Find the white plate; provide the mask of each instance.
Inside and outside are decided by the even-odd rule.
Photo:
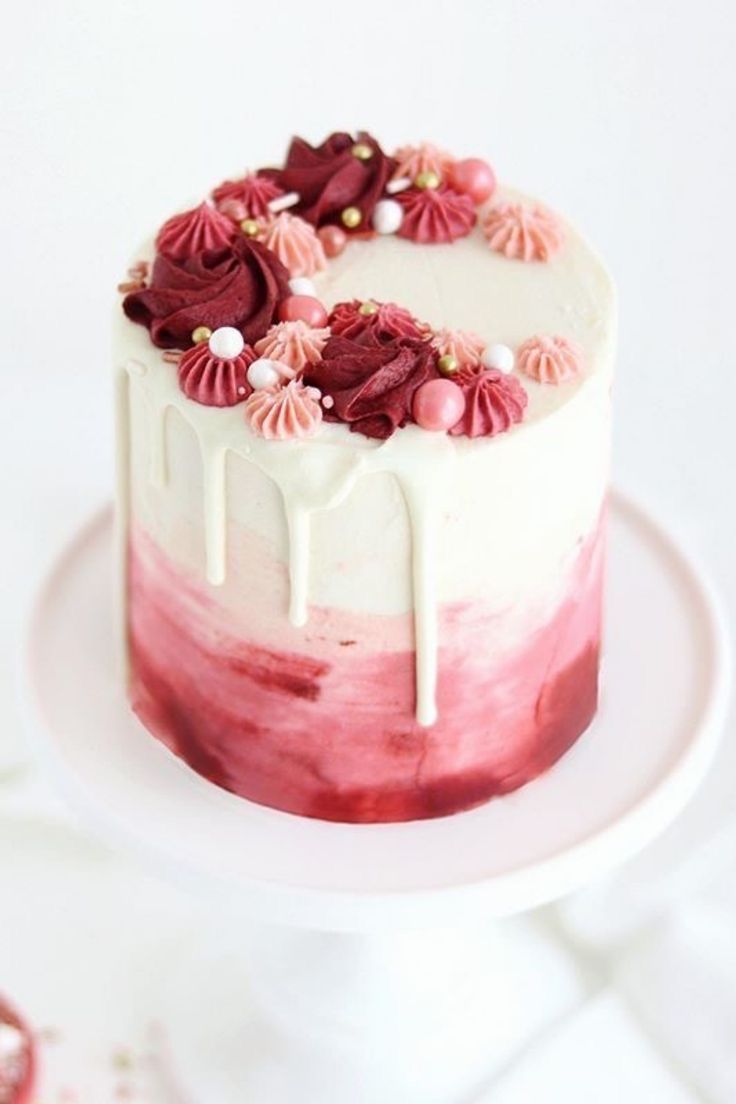
[[[367,930],[419,923],[442,924],[470,914],[502,915],[525,909],[562,895],[630,856],[664,828],[693,794],[713,756],[726,703],[729,665],[726,636],[716,606],[700,576],[669,536],[626,498],[612,494],[604,690],[599,714],[591,728],[551,771],[520,790],[472,811],[441,819],[393,825],[345,825],[315,821],[266,809],[218,789],[188,769],[147,733],[128,708],[115,671],[112,622],[111,511],[96,514],[62,553],[39,595],[29,630],[26,675],[26,704],[31,729],[44,759],[53,766],[71,801],[91,817],[100,832],[201,892],[222,892],[241,901],[259,918],[330,929]]]

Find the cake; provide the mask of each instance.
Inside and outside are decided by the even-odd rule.
[[[21,1018],[6,1000],[0,997],[0,1104],[30,1104],[35,1082],[35,1048],[31,1034]]]
[[[517,789],[551,767],[589,727],[597,708],[615,310],[612,282],[597,255],[568,223],[543,204],[498,184],[489,163],[419,142],[388,154],[371,134],[334,133],[318,146],[293,138],[284,163],[227,179],[202,201],[172,216],[133,257],[114,324],[119,443],[120,592],[129,700],[144,727],[204,778],[248,800],[291,814],[347,822],[393,822],[453,814]]]

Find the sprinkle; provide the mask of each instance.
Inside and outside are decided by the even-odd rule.
[[[412,180],[408,177],[401,177],[389,182],[386,186],[386,192],[391,195],[393,195],[405,190],[412,186]]]
[[[131,1051],[126,1048],[119,1048],[113,1052],[111,1060],[113,1068],[119,1071],[130,1071],[134,1065],[134,1060]]]
[[[123,294],[135,291],[142,290],[145,286],[142,280],[139,279],[135,280],[128,280],[117,285],[117,291]]]
[[[165,350],[162,354],[162,358],[165,362],[170,363],[177,364],[184,353],[180,350],[170,349],[172,350]]]
[[[299,193],[295,192],[290,192],[271,200],[268,204],[269,210],[274,213],[278,213],[291,207],[299,203],[300,199]]]

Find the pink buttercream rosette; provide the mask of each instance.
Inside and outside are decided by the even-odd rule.
[[[459,368],[477,367],[481,364],[481,360],[485,345],[484,340],[476,334],[466,331],[443,328],[437,331],[431,343],[440,357],[448,355],[455,359]]]
[[[452,166],[454,159],[450,154],[434,144],[427,142],[422,142],[416,145],[406,145],[397,149],[393,156],[397,163],[392,179],[397,180],[408,178],[413,181],[422,173],[429,172],[436,173],[441,180]]]
[[[198,207],[173,217],[162,226],[156,238],[156,248],[159,253],[178,261],[184,261],[203,250],[221,249],[228,245],[236,233],[233,223],[221,213],[204,201]]]
[[[256,434],[268,440],[302,439],[314,435],[322,422],[322,410],[320,403],[321,392],[313,387],[306,386],[297,380],[291,380],[286,386],[255,390],[245,404],[244,410],[247,423]]]
[[[243,401],[250,395],[252,388],[247,379],[247,369],[256,358],[252,348],[246,344],[238,355],[230,358],[217,357],[211,351],[206,341],[192,347],[177,358],[179,386],[187,397],[203,405],[218,407],[233,406]]]
[[[256,343],[255,350],[259,357],[267,358],[288,366],[294,374],[302,371],[305,367],[318,363],[321,358],[322,351],[331,334],[329,328],[313,328],[300,319],[278,323],[272,326],[264,337]]]
[[[517,351],[517,366],[520,371],[538,382],[557,385],[573,380],[581,374],[583,363],[583,352],[576,343],[562,336],[553,335],[549,336],[534,336],[523,343]]]
[[[221,213],[238,223],[247,218],[265,219],[270,216],[269,203],[283,194],[282,190],[267,178],[254,173],[249,173],[239,180],[224,182],[212,192],[214,202]]]
[[[562,226],[557,217],[549,211],[538,205],[530,207],[520,203],[505,202],[492,206],[482,218],[482,229],[490,248],[501,253],[507,258],[527,261],[546,261],[561,248],[564,238]]]
[[[323,246],[313,226],[305,220],[287,212],[283,212],[270,221],[259,236],[265,245],[274,252],[288,270],[291,277],[310,277],[328,266]]]

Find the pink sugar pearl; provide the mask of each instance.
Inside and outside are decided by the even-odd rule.
[[[340,227],[333,225],[327,225],[320,228],[317,232],[325,253],[328,258],[334,258],[341,254],[345,248],[347,241],[347,235]]]
[[[480,159],[471,158],[455,162],[451,167],[448,174],[449,182],[453,189],[469,196],[475,205],[479,205],[485,202],[494,192],[496,185],[496,179],[492,168],[488,163]]]
[[[317,299],[311,296],[299,295],[292,295],[283,299],[279,305],[278,314],[280,321],[303,321],[308,325],[315,328],[325,327],[328,319],[328,314],[322,303]]]
[[[449,379],[435,379],[422,384],[416,391],[413,401],[413,413],[415,421],[424,429],[436,431],[447,430],[457,424],[465,411],[465,397],[460,387]]]

